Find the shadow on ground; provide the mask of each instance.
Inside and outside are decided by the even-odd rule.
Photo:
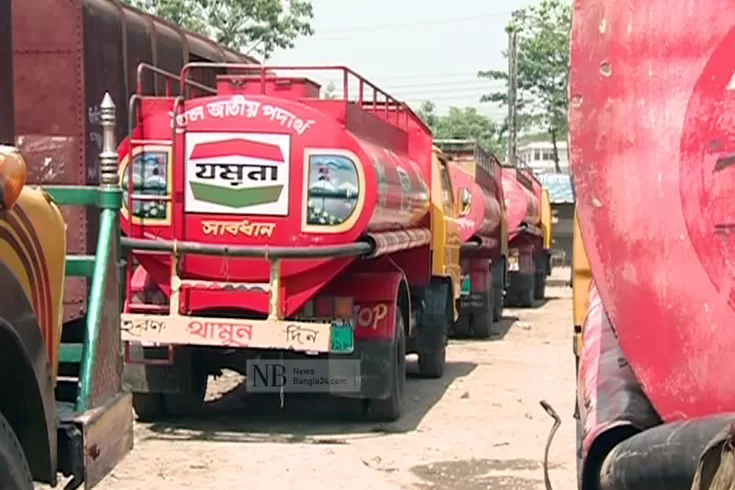
[[[542,468],[541,462],[525,459],[500,460],[496,459],[471,459],[431,463],[410,468],[412,473],[423,480],[423,484],[417,484],[418,488],[426,489],[459,490],[535,490],[541,481],[536,478],[530,478],[531,475],[537,475]],[[517,476],[518,472],[528,472],[529,477]],[[550,465],[551,470],[559,465]]]
[[[359,401],[314,394],[285,394],[282,408],[279,394],[247,394],[243,382],[234,387],[215,400],[207,403],[204,410],[199,416],[167,422],[158,422],[150,425],[139,424],[143,431],[136,430],[137,435],[144,440],[198,440],[230,442],[301,443],[324,444],[349,444],[350,440],[377,437],[387,434],[402,433],[413,431],[433,406],[440,400],[454,380],[468,375],[477,367],[475,363],[461,362],[447,363],[444,375],[441,379],[424,379],[417,376],[417,363],[408,357],[408,377],[404,401],[404,414],[398,421],[390,423],[367,422],[362,416],[361,405]]]
[[[497,322],[493,323],[490,337],[482,339],[473,337],[472,335],[467,336],[452,334],[451,339],[461,341],[479,342],[498,341],[503,339],[519,318],[518,316],[509,314],[504,316]]]

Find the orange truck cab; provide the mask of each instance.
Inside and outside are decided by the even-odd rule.
[[[459,221],[460,221],[462,282],[459,317],[453,328],[454,336],[486,338],[491,335],[494,323],[502,318],[504,293],[507,280],[507,258],[508,243],[507,222],[502,183],[502,166],[495,156],[487,152],[474,140],[456,140],[435,140],[435,144],[441,147],[448,160],[455,190],[455,197],[460,206]]]
[[[119,190],[97,188],[33,188],[26,186],[27,170],[25,161],[18,148],[0,145],[0,322],[0,448],[0,488],[33,490],[34,481],[56,485],[59,473],[72,477],[65,488],[93,488],[133,446],[131,395],[122,392],[119,364],[119,280],[113,275],[120,269],[117,242],[119,231],[116,226],[107,226],[110,235],[100,237],[101,248],[97,257],[66,256],[66,226],[58,204],[106,203],[107,223],[115,224],[119,206]],[[92,281],[90,316],[85,324],[63,325],[63,297],[65,277],[89,277]]]

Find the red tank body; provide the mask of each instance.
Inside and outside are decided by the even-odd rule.
[[[216,95],[188,100],[177,117],[177,148],[186,148],[175,155],[170,154],[172,100],[144,100],[134,138],[161,142],[162,147],[145,149],[153,169],[169,179],[160,178],[161,193],[173,192],[184,197],[172,205],[149,200],[158,206],[136,207],[146,215],[143,227],[128,219],[126,191],[122,226],[125,233],[170,239],[175,235],[194,242],[301,247],[350,243],[372,234],[378,243],[415,241],[428,244],[431,156],[421,158],[423,168],[409,157],[409,145],[431,149],[430,133],[418,120],[395,114],[384,117],[403,117],[411,131],[405,132],[342,101],[318,100],[319,86],[306,79],[258,77],[220,77]],[[281,276],[288,294],[284,314],[291,315],[326,283],[354,260],[350,257],[313,260],[290,260],[282,265]],[[194,278],[256,284],[268,283],[269,268],[267,260],[240,261],[236,266],[224,257],[189,256],[180,261],[181,273]],[[233,303],[233,293],[193,290],[184,295],[183,306],[187,311],[227,307]],[[143,254],[138,259],[166,293],[169,270],[169,261]],[[267,296],[260,294],[239,302],[258,313],[268,312]],[[129,139],[120,146],[123,188],[130,186],[126,158],[130,151]],[[370,142],[379,131],[388,143],[383,146]],[[186,168],[185,180],[169,176]],[[283,129],[292,128],[302,137],[292,138]]]
[[[450,165],[450,174],[455,188],[455,201],[462,203],[464,199],[469,199],[469,206],[459,218],[461,239],[465,243],[476,236],[498,240],[498,233],[504,211],[501,205],[503,197],[503,189],[501,184],[502,168],[498,160],[492,155],[483,150],[477,143],[471,140],[436,140],[435,144],[441,148]]]
[[[461,238],[464,243],[476,236],[490,236],[498,229],[502,218],[502,210],[498,199],[487,192],[463,169],[453,166],[450,170],[452,181],[457,187],[456,200],[461,200],[463,193],[462,189],[467,189],[472,196],[468,213],[460,219]]]
[[[508,219],[509,234],[511,239],[516,235],[523,223],[534,226],[539,226],[541,221],[540,202],[541,186],[532,174],[527,170],[505,167],[503,171],[502,183]]]
[[[659,415],[667,421],[735,410],[735,385],[729,375],[735,341],[734,321],[735,271],[733,264],[733,208],[735,133],[732,48],[735,18],[732,0],[702,0],[695,3],[677,2],[679,9],[664,0],[577,1],[571,49],[570,117],[572,160],[580,225],[591,267],[603,303],[619,337],[622,350]]]

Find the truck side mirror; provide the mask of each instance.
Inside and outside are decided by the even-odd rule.
[[[472,199],[472,195],[468,188],[461,188],[459,191],[459,216],[461,217],[466,216],[469,212],[471,208]]]

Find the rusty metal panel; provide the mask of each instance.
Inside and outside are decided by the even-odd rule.
[[[99,177],[99,155],[101,151],[102,135],[99,114],[99,105],[106,91],[110,93],[117,108],[116,115],[117,119],[116,134],[117,142],[126,134],[127,120],[127,95],[125,91],[125,77],[122,50],[122,33],[120,16],[115,4],[107,0],[86,0],[84,7],[84,52],[86,131],[88,135],[85,151],[86,160],[87,184],[97,185]],[[90,227],[96,229],[98,225],[97,220],[98,212],[89,217]],[[90,247],[95,246],[96,234],[90,233],[89,241]]]
[[[184,47],[179,32],[170,26],[158,19],[154,19],[154,23],[157,37],[157,50],[158,66],[162,69],[177,75],[179,74],[185,62]],[[162,96],[165,92],[165,81],[159,77],[158,90]],[[179,95],[179,88],[177,84],[171,87],[171,95]]]
[[[0,94],[4,94],[0,106],[0,143],[12,144],[14,137],[14,108],[13,97],[8,95],[13,93],[13,75],[12,52],[11,0],[0,0]]]
[[[137,67],[142,63],[154,64],[152,47],[154,42],[153,37],[148,27],[148,22],[145,15],[137,11],[125,8],[125,27],[127,31],[127,65],[128,79],[127,83],[128,87],[128,97],[136,92],[137,74]],[[144,77],[142,81],[144,93],[149,94],[153,93],[153,81],[151,77]]]
[[[85,184],[86,172],[84,165],[84,147],[87,136],[85,129],[84,76],[82,69],[82,37],[81,2],[77,0],[58,1],[54,0],[12,0],[13,67],[15,128],[16,139],[26,156],[30,184]],[[62,209],[67,225],[67,246],[70,253],[86,253],[87,219],[85,209]],[[68,280],[65,287],[64,320],[76,319],[86,307],[86,280]]]

